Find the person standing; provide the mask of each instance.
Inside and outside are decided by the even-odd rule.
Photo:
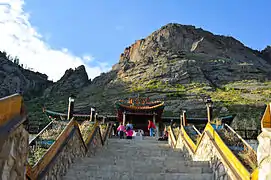
[[[124,139],[124,135],[125,127],[121,122],[119,126],[117,129],[117,130],[119,133],[119,137],[120,139]]]
[[[133,130],[133,126],[134,125],[130,124],[130,122],[127,122],[126,129],[129,127],[132,131]]]
[[[154,132],[154,129],[156,129],[156,127],[154,123],[150,120],[148,120],[149,124],[148,122],[148,129],[150,133],[151,138],[152,137]]]
[[[131,130],[129,125],[124,131],[125,133],[126,131],[126,138],[128,139],[132,139],[133,132],[132,128]]]

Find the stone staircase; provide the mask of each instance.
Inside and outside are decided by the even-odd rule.
[[[155,139],[156,138],[146,137],[142,141],[138,140],[116,139],[113,138],[108,140],[108,145],[91,157],[85,157],[74,162],[63,179],[66,180],[73,180],[77,179],[84,180],[101,179],[130,180],[134,179],[139,180],[204,180],[209,180],[213,179],[213,174],[207,162],[194,162],[185,158],[184,153],[180,152],[174,151],[167,145],[167,142],[160,142]]]

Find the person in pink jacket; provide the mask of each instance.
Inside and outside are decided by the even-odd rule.
[[[124,139],[124,135],[125,127],[121,122],[120,124],[117,129],[117,130],[119,133],[119,137],[120,139]]]
[[[126,128],[127,129],[123,131],[126,132],[126,138],[128,139],[132,139],[133,131],[129,126]]]

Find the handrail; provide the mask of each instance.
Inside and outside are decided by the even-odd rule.
[[[193,129],[199,134],[197,135],[201,135],[201,134],[198,130],[194,125],[192,125]]]
[[[240,139],[249,149],[250,150],[254,152],[256,155],[256,153],[252,147],[237,133],[229,126],[226,124],[225,123],[225,127],[226,127]]]
[[[82,142],[85,148],[86,152],[88,151],[90,147],[88,146],[97,132],[100,133],[100,129],[98,125],[98,122],[96,122],[93,129],[89,134],[85,142],[83,139],[82,134],[80,130],[79,125],[73,118],[67,125],[65,128],[55,141],[37,163],[32,167],[29,165],[27,165],[26,172],[27,178],[31,180],[38,179],[42,178],[48,169],[53,160],[57,154],[58,150],[60,152],[64,145],[65,146],[67,141],[73,136],[76,130],[79,134],[80,141]],[[100,138],[103,143],[103,139],[101,135]],[[109,131],[110,129],[106,130]]]
[[[257,157],[257,154],[253,148],[237,133],[229,126],[226,124],[224,125],[233,133],[246,145],[250,151],[252,151]],[[259,179],[258,178],[258,176],[259,170],[257,166],[256,170],[255,168],[251,174],[251,178],[255,180]]]
[[[268,104],[266,108],[263,117],[262,115],[261,124],[261,128],[271,128],[271,115],[270,110],[271,112],[270,104]]]
[[[84,142],[87,147],[90,142],[91,142],[92,138],[97,130],[98,127],[99,129],[98,124],[98,123],[97,121],[94,125],[94,127],[92,131],[89,135],[85,142]]]
[[[207,123],[207,124],[197,144],[194,143],[185,130],[183,126],[181,126],[181,136],[183,139],[186,145],[194,155],[197,151],[200,145],[205,134],[209,134],[215,144],[219,151],[224,162],[226,162],[226,166],[230,168],[232,172],[237,175],[243,179],[249,179],[253,176],[254,177],[256,177],[257,172],[253,172],[251,175],[248,171],[235,155],[233,153],[224,142],[219,135],[215,130],[210,123]]]
[[[22,104],[22,96],[21,96],[18,94],[13,94],[13,95],[5,97],[0,99],[0,126],[2,126],[8,123],[8,121],[12,120],[16,115],[20,115],[21,114]]]
[[[107,123],[107,127],[103,137],[103,141],[104,143],[107,139],[112,130],[112,128],[113,124],[111,123]]]
[[[51,125],[53,125],[51,124],[55,121],[52,121],[49,123],[37,134],[29,143],[30,144],[34,141],[35,141],[37,137],[41,135],[46,129],[47,131],[47,128]]]
[[[170,138],[172,142],[171,143],[171,147],[172,145],[175,149],[176,144],[177,146],[177,141],[175,137],[171,126],[169,126],[169,138]]]
[[[35,178],[37,178],[39,175],[46,167],[51,161],[56,154],[60,147],[64,141],[69,135],[74,128],[75,125],[74,120],[71,120],[62,132],[58,137],[57,139],[46,152],[41,158],[32,168],[32,173]]]
[[[184,133],[182,134],[184,138],[184,139],[187,143],[189,147],[192,151],[194,154],[196,152],[197,146],[196,145],[186,132],[183,125],[182,127],[181,125],[181,133]],[[203,136],[201,136],[200,140],[201,140]]]

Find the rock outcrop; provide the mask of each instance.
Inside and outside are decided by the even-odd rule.
[[[261,58],[257,52],[249,48],[245,47],[242,43],[231,37],[215,35],[196,27],[177,24],[168,24],[144,39],[139,40],[129,47],[125,48],[124,52],[121,54],[119,63],[115,65],[112,69],[119,70],[118,74],[121,79],[133,82],[142,79],[149,80],[156,79],[173,84],[188,84],[193,82],[204,83],[217,87],[229,82],[247,79],[253,79],[262,80],[269,79],[270,66],[265,60]]]
[[[49,87],[53,82],[49,81],[48,82],[48,77],[46,74],[42,74],[38,72],[34,72],[23,68],[10,60],[6,57],[5,53],[0,52],[0,97],[2,97],[10,95],[16,93],[21,93],[27,98],[43,95],[42,94],[45,88]]]
[[[46,97],[54,95],[60,95],[67,94],[75,92],[80,91],[81,88],[91,82],[88,80],[88,76],[85,68],[84,65],[82,65],[74,69],[68,69],[62,77],[61,79],[56,82],[51,86],[45,90],[44,95]]]
[[[267,62],[271,64],[271,46],[268,46],[261,52],[263,57]]]

